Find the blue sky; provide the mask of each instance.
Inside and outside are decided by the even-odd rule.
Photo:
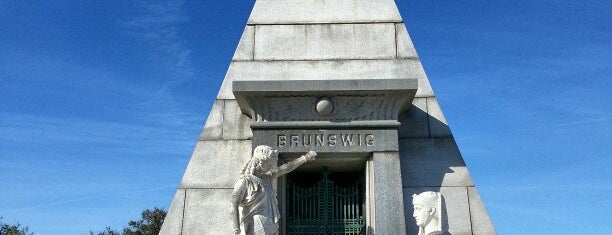
[[[254,1],[236,0],[214,1],[26,1],[0,0],[0,214],[6,222],[21,222],[37,234],[84,234],[110,226],[120,229],[147,207],[168,207],[223,78]],[[612,2],[606,0],[422,1],[397,1],[430,80],[491,218],[500,234],[612,234],[609,216],[612,212],[612,130],[611,85],[612,65]]]

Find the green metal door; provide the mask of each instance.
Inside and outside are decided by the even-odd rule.
[[[363,174],[351,175],[348,177],[339,173],[330,173],[327,169],[318,175],[295,175],[287,177],[286,198],[286,230],[288,235],[340,234],[365,234],[365,204]]]

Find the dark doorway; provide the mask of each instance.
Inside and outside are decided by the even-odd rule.
[[[327,169],[324,169],[320,172],[293,172],[287,175],[287,182],[285,195],[286,224],[286,230],[288,235],[343,234],[365,234],[365,198],[364,175],[363,171],[355,172],[331,172]]]

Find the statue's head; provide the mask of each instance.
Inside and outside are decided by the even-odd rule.
[[[417,226],[431,232],[441,230],[441,197],[440,193],[436,192],[427,191],[420,194],[414,194],[412,200],[414,208],[413,217],[415,218]]]
[[[273,149],[269,146],[264,145],[260,145],[254,149],[253,154],[251,158],[245,165],[242,171],[242,174],[252,175],[256,172],[260,172],[264,173],[272,169],[276,165],[278,158],[278,150]]]

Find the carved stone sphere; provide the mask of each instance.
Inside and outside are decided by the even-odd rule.
[[[330,99],[326,98],[322,98],[317,102],[316,107],[317,112],[322,115],[326,115],[330,114],[333,110],[334,106],[332,101]]]

